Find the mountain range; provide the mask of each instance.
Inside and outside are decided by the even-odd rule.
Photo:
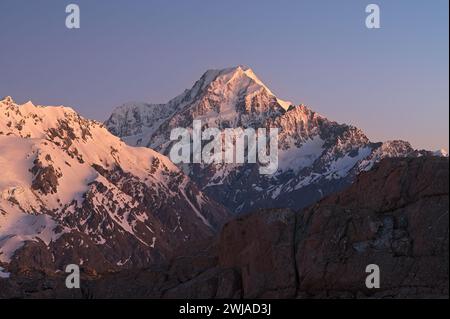
[[[89,276],[143,269],[157,265],[177,267],[177,283],[184,282],[179,276],[191,275],[195,265],[217,261],[217,255],[203,257],[196,248],[215,241],[226,233],[223,225],[238,224],[239,236],[246,236],[239,221],[262,210],[264,223],[271,223],[270,215],[284,220],[277,208],[293,218],[292,212],[299,212],[331,194],[339,193],[354,183],[359,176],[375,169],[379,162],[392,158],[416,159],[434,157],[447,157],[445,153],[413,149],[407,141],[371,142],[360,128],[330,120],[302,104],[298,105],[280,99],[247,67],[239,66],[220,70],[209,70],[188,90],[164,104],[128,103],[116,108],[105,124],[84,118],[71,108],[60,106],[38,106],[30,102],[20,105],[9,96],[0,101],[0,287],[3,279],[38,272],[55,275],[62,272],[67,264],[78,264]],[[191,128],[194,120],[201,120],[204,128],[279,128],[278,170],[272,175],[259,174],[259,164],[173,164],[168,156],[174,141],[170,140],[171,131],[176,127]],[[192,264],[178,265],[180,252],[194,251]],[[226,256],[237,263],[230,248],[225,244]],[[380,171],[377,176],[378,187],[383,184]],[[357,189],[358,198],[364,197],[364,191]]]
[[[286,208],[300,209],[331,193],[338,191],[351,184],[360,172],[370,170],[375,163],[386,157],[413,157],[435,154],[429,151],[416,150],[406,141],[395,140],[384,142],[371,142],[362,130],[351,125],[341,124],[328,119],[302,104],[298,105],[277,98],[272,92],[255,74],[250,68],[242,66],[220,70],[208,70],[190,89],[164,104],[128,103],[117,108],[105,123],[110,132],[120,137],[129,145],[149,147],[167,156],[174,142],[170,140],[170,132],[176,127],[191,128],[193,120],[202,120],[203,129],[210,127],[222,129],[227,128],[266,128],[275,127],[279,129],[279,166],[277,172],[271,175],[262,175],[258,173],[258,165],[250,164],[194,164],[182,165],[183,169],[198,186],[201,190],[236,214],[246,213],[259,208]]]

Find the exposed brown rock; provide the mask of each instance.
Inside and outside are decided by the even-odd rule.
[[[172,290],[172,297],[182,297],[196,293],[199,282],[218,289],[208,297],[281,298],[297,297],[302,298],[343,298],[392,297],[396,298],[411,297],[448,297],[449,244],[448,159],[433,157],[412,159],[385,159],[370,172],[361,174],[353,185],[343,192],[329,197],[302,212],[295,214],[287,210],[261,211],[232,221],[223,228],[218,244],[219,262],[214,275],[209,273],[178,288]],[[368,264],[377,264],[380,268],[382,286],[378,289],[369,289],[365,286],[366,268]],[[218,280],[231,272],[227,285],[219,285]]]
[[[286,298],[295,296],[296,288],[296,281],[294,251],[294,236],[295,214],[289,210],[266,210],[234,220],[224,226],[219,242],[219,267],[236,269],[241,274],[242,286],[242,293],[244,298]]]
[[[299,280],[299,290],[310,295],[336,297],[341,295],[340,291],[350,292],[353,297],[373,296],[420,297],[448,296],[448,272],[449,268],[448,249],[449,244],[448,159],[435,157],[429,158],[384,160],[370,172],[360,175],[355,183],[345,191],[325,199],[305,211],[299,218],[297,225],[298,244],[296,255]],[[380,267],[381,277],[381,289],[367,290],[364,284],[366,275],[365,266],[374,263]]]
[[[33,190],[37,190],[41,192],[46,195],[52,193],[52,194],[57,192],[58,182],[58,174],[52,165],[44,166],[39,159],[34,160],[34,165],[31,171],[35,176],[32,182],[31,186]]]

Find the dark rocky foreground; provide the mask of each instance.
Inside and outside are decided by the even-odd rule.
[[[354,184],[342,192],[328,197],[300,212],[282,209],[258,211],[235,219],[226,224],[217,238],[180,249],[179,256],[169,263],[145,269],[123,271],[118,273],[84,274],[80,289],[67,289],[64,285],[64,274],[56,275],[30,271],[15,274],[9,279],[0,279],[0,298],[39,298],[62,297],[93,298],[342,298],[449,298],[449,162],[447,158],[421,157],[383,160],[370,171],[359,176]],[[365,285],[367,264],[378,264],[381,274],[381,288],[368,290]]]

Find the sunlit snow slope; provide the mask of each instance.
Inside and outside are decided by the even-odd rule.
[[[227,210],[200,192],[194,183],[166,157],[148,148],[137,148],[129,146],[113,135],[100,123],[82,118],[72,108],[35,106],[30,102],[19,106],[8,96],[0,102],[0,264],[18,267],[34,263],[37,267],[62,269],[66,264],[75,263],[98,270],[147,265],[155,261],[168,257],[176,246],[183,242],[205,238],[213,234],[228,217]],[[32,258],[31,255],[39,254],[40,258]]]

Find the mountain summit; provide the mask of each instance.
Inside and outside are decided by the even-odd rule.
[[[431,152],[414,150],[408,142],[396,140],[382,143],[373,143],[356,127],[331,121],[303,105],[294,105],[275,96],[250,68],[238,66],[221,70],[210,70],[204,73],[192,88],[164,104],[130,103],[116,108],[105,124],[112,133],[120,137],[128,144],[149,147],[167,155],[171,149],[170,133],[172,129],[179,127],[190,128],[194,120],[201,120],[204,127],[231,128],[267,128],[274,127],[279,128],[279,169],[274,175],[266,176],[258,174],[258,164],[208,164],[189,164],[188,171],[190,176],[204,192],[236,213],[246,212],[258,208],[290,207],[298,209],[312,203],[330,193],[337,191],[350,184],[358,173],[369,169],[377,162],[386,157],[420,156]]]
[[[261,93],[267,93],[270,97],[275,97],[280,106],[286,111],[292,103],[277,98],[271,91],[256,75],[251,68],[243,66],[239,66],[220,70],[209,70],[201,77],[206,79],[203,85],[203,89],[210,85],[217,88],[225,84],[228,86],[232,87],[236,90],[244,90],[244,94]]]
[[[179,127],[184,127],[188,124],[183,117],[189,113],[198,119],[206,120],[209,126],[230,127],[245,126],[246,122],[273,116],[285,112],[292,103],[277,98],[270,90],[255,74],[250,68],[239,66],[220,70],[207,70],[192,87],[165,104],[128,103],[116,108],[105,124],[112,133],[123,138],[130,145],[150,146],[154,145],[152,136],[161,125],[169,119],[173,119]]]

